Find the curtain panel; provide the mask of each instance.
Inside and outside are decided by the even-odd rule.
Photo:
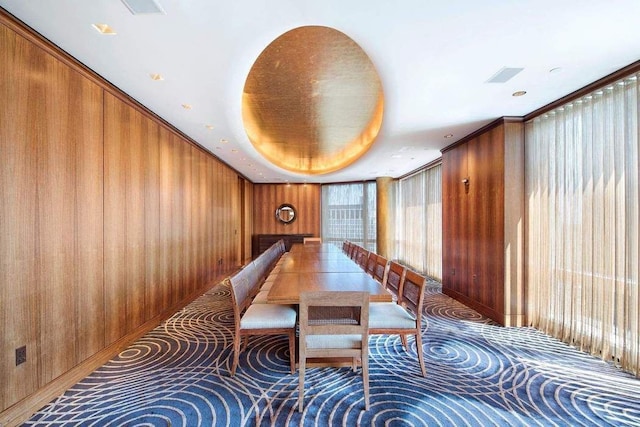
[[[562,340],[638,375],[640,371],[639,304],[638,276],[639,252],[639,135],[638,120],[640,97],[638,82],[639,74],[635,74],[526,122],[527,263],[528,315],[532,325]]]
[[[397,199],[395,252],[400,262],[411,267],[417,271],[438,280],[442,279],[442,188],[441,165],[439,164],[430,168],[422,170],[408,177],[399,180],[396,195]]]

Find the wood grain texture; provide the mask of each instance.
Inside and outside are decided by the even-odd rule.
[[[159,126],[147,117],[143,117],[144,134],[143,149],[145,161],[144,180],[144,238],[145,246],[144,250],[145,256],[145,312],[144,319],[147,321],[160,314],[166,306],[167,302],[163,293],[163,268],[161,254],[160,211],[160,199],[161,195],[160,178],[161,174],[160,167],[160,139]]]
[[[35,163],[38,135],[35,128],[31,125],[32,120],[29,111],[32,104],[38,105],[38,98],[34,96],[34,79],[22,70],[31,68],[36,75],[44,66],[46,60],[36,48],[4,27],[0,25],[0,99],[14,101],[0,103],[0,158],[2,162],[0,169],[0,239],[0,323],[2,346],[0,356],[0,408],[5,408],[38,389],[38,358],[28,356],[37,354],[38,329],[36,324],[38,313],[37,300],[38,292],[37,283],[36,264],[37,169]],[[15,348],[27,345],[27,362],[15,367]]]
[[[172,190],[173,186],[172,177],[172,135],[167,129],[160,127],[159,132],[159,225],[159,264],[156,302],[163,307],[171,306],[171,296],[173,284],[172,236],[171,220],[172,214]]]
[[[94,84],[89,94],[90,98],[83,103],[83,121],[78,124],[80,133],[76,143],[76,213],[75,217],[77,230],[76,234],[75,269],[76,276],[74,294],[76,301],[76,341],[77,363],[84,361],[105,347],[104,332],[105,326],[103,273],[104,269],[103,248],[104,237],[103,232],[104,216],[103,195],[103,108],[103,91]],[[83,79],[83,85],[89,84],[89,80]]]
[[[321,186],[317,184],[254,184],[253,213],[253,234],[311,234],[315,236],[321,236]],[[284,225],[275,219],[275,210],[283,203],[290,203],[296,208],[297,218],[293,223]]]
[[[505,149],[511,142],[511,136],[505,133],[505,127],[513,124],[502,121],[469,139],[464,143],[443,151],[443,292],[461,301],[502,324],[512,324],[511,316],[505,308],[511,302],[505,300],[505,287],[511,292],[521,296],[522,287],[511,290],[505,280],[505,233],[511,233],[521,219],[521,209],[509,223],[505,222],[505,208],[509,202],[505,198],[505,170],[512,168],[505,163]],[[455,181],[461,176],[469,179],[468,192],[460,193],[461,186]],[[510,194],[522,194],[524,183],[520,179],[518,188],[509,187]],[[510,161],[516,161],[517,154],[509,157]],[[518,270],[518,260],[512,269]],[[522,167],[521,162],[514,167]]]
[[[468,226],[467,215],[468,206],[465,202],[467,197],[467,188],[461,180],[468,178],[466,148],[447,151],[443,153],[442,172],[443,234],[443,287],[460,291],[467,281],[467,252],[464,244]]]

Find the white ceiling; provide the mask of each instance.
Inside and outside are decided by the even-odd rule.
[[[0,0],[1,6],[253,181],[258,182],[341,182],[403,175],[440,156],[439,150],[501,116],[522,116],[640,59],[640,0],[397,0],[228,0],[158,0],[165,15],[132,15],[120,0]],[[326,175],[306,176],[288,172],[271,165],[254,150],[242,126],[241,99],[244,83],[253,62],[267,45],[287,31],[305,25],[330,26],[346,34],[362,47],[378,69],[385,96],[385,112],[381,131],[372,148],[359,160],[343,170]],[[523,67],[523,71],[504,84],[486,82],[503,67]],[[101,35],[91,27],[96,23],[108,23],[118,34],[114,36]],[[151,73],[162,74],[164,81],[152,81]],[[513,98],[512,92],[525,89],[527,95]],[[191,104],[192,110],[185,110],[181,104]]]

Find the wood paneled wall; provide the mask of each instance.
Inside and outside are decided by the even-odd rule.
[[[317,184],[254,184],[253,209],[253,234],[312,234],[316,236],[321,236],[321,186]],[[290,203],[296,208],[297,218],[293,223],[284,225],[275,219],[275,211],[283,203]]]
[[[242,218],[242,222],[240,229],[242,232],[242,243],[241,256],[244,264],[251,261],[253,249],[252,246],[253,224],[253,196],[254,198],[253,189],[253,184],[243,178],[239,178],[239,184],[243,201],[241,208],[243,212]]]
[[[524,319],[524,312],[522,266],[524,204],[523,151],[523,121],[512,122],[500,120],[457,146],[444,150],[442,163],[443,183],[443,292],[457,299],[502,324],[512,326],[521,325]]]
[[[214,280],[236,268],[242,261],[241,248],[242,202],[249,211],[252,205],[241,198],[237,173],[169,127],[108,84],[41,39],[0,11],[0,180],[0,331],[0,425],[11,424],[62,390],[55,386],[86,360],[89,372],[114,354],[126,338],[150,328],[204,290]],[[27,347],[27,362],[15,366],[15,350],[23,345]],[[253,184],[244,182],[244,194],[251,196]]]

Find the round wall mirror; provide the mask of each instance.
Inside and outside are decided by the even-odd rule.
[[[284,224],[289,224],[293,222],[296,218],[296,211],[292,204],[281,204],[276,210],[275,214],[278,221]]]

